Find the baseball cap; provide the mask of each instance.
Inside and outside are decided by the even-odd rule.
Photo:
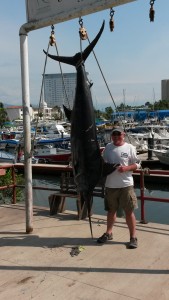
[[[124,131],[125,130],[121,127],[115,127],[112,131],[112,135],[114,132],[118,132],[123,133]]]

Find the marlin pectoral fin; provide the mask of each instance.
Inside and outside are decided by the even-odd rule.
[[[63,106],[66,117],[69,121],[70,123],[71,119],[72,110],[68,108],[64,105]]]
[[[115,164],[104,162],[103,162],[102,177],[104,177],[110,174],[115,171],[118,166],[119,166],[119,164]]]

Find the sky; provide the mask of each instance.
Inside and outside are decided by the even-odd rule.
[[[87,31],[90,41],[93,39],[99,30],[104,19],[105,21],[105,29],[99,41],[94,49],[97,61],[92,53],[85,63],[86,70],[89,74],[89,78],[93,83],[92,92],[94,108],[103,110],[110,105],[113,109],[122,103],[133,106],[144,105],[147,101],[153,103],[161,99],[161,79],[169,79],[169,0],[154,0],[155,18],[154,22],[150,22],[149,16],[150,0],[137,0],[137,1],[115,7],[114,19],[115,27],[112,33],[109,28],[110,10],[108,9],[88,15],[82,16],[83,24]],[[0,52],[0,102],[10,105],[22,105],[22,95],[20,62],[20,45],[19,30],[22,25],[27,22],[26,15],[25,0],[1,0],[0,21],[1,19],[0,34],[1,43]],[[47,49],[51,30],[51,26],[29,32],[28,37],[29,61],[30,102],[33,106],[39,104],[42,81],[42,75],[44,70],[45,60],[43,49]],[[71,56],[80,51],[79,28],[79,18],[55,24],[55,34],[59,55],[67,56]],[[58,63],[48,59],[45,73],[60,73],[60,71]],[[62,64],[62,72],[75,72],[74,67]],[[56,51],[55,47],[50,47],[49,53],[56,55]],[[88,41],[82,41],[83,50],[88,45]],[[103,74],[107,84],[107,87],[103,79],[102,74]],[[99,62],[100,70],[98,66],[97,60]],[[111,92],[111,98],[109,92]]]

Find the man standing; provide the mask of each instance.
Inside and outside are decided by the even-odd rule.
[[[105,184],[105,209],[107,212],[107,231],[99,238],[98,238],[97,242],[102,244],[109,240],[113,239],[112,229],[116,219],[116,213],[118,209],[123,209],[125,213],[126,218],[126,222],[128,226],[130,235],[130,241],[128,247],[132,249],[137,248],[136,225],[136,220],[134,212],[134,209],[138,207],[137,202],[137,198],[134,189],[133,184],[133,180],[132,171],[133,171],[140,167],[140,163],[137,157],[135,147],[132,145],[125,142],[125,137],[124,128],[118,127],[113,129],[111,136],[112,142],[106,145],[103,155],[105,162],[120,164],[114,172],[107,176]]]

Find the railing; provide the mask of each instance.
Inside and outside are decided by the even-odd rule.
[[[12,170],[11,171],[12,181],[12,183],[8,185],[0,186],[0,190],[5,190],[9,188],[12,188],[13,192],[12,190],[12,202],[10,203],[15,204],[16,204],[16,189],[17,187],[16,182],[15,169],[13,164],[6,164],[2,166],[1,164],[0,169],[0,176],[5,176],[7,168],[8,169]]]
[[[154,197],[147,196],[144,194],[145,188],[144,182],[145,180],[145,176],[158,175],[162,177],[163,176],[167,177],[169,180],[169,171],[156,170],[152,170],[145,168],[146,169],[138,170],[134,171],[135,174],[140,174],[140,196],[138,196],[138,200],[139,198],[141,202],[141,220],[140,222],[144,224],[147,223],[145,219],[145,210],[144,203],[145,205],[145,200],[151,201],[162,202],[169,203],[169,199],[164,198]]]
[[[138,196],[138,200],[139,198],[141,202],[141,223],[147,223],[145,219],[145,200],[149,201],[162,202],[169,203],[169,199],[163,198],[146,196],[144,193],[145,189],[144,180],[145,182],[145,176],[152,176],[157,175],[160,177],[164,177],[169,179],[169,171],[159,170],[141,169],[143,170],[138,170],[134,171],[134,174],[136,174],[140,175],[140,183],[139,181],[140,188],[139,186],[140,192],[140,196]],[[4,170],[11,169],[12,179],[12,184],[3,186],[0,187],[0,190],[4,190],[9,188],[13,188],[12,199],[12,204],[16,204],[16,188],[22,188],[26,187],[22,185],[17,185],[16,180],[15,172],[15,168],[14,165],[10,164],[5,164],[7,165],[0,165],[0,176],[6,175],[5,174]],[[63,181],[61,181],[61,183],[60,187],[56,188],[50,188],[39,186],[33,186],[33,189],[51,191],[59,192],[60,193],[63,191],[65,195],[65,186],[63,185]],[[104,197],[104,183],[101,183],[100,185],[96,187],[93,193],[93,196]],[[64,174],[63,179],[65,176],[65,172],[68,172],[66,168],[65,171],[62,171]],[[70,193],[68,192],[67,197]]]

